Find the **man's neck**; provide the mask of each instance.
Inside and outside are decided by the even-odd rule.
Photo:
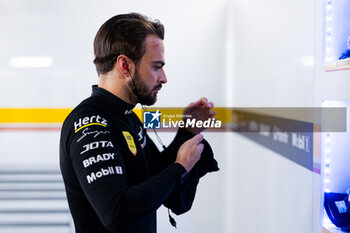
[[[116,82],[116,78],[110,77],[99,77],[98,87],[105,89],[125,102],[132,105],[136,105],[137,103],[137,98],[126,84],[120,82]]]

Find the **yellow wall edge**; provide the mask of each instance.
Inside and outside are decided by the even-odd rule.
[[[0,124],[15,123],[63,123],[64,120],[73,109],[71,108],[0,108]],[[222,123],[231,122],[231,112],[229,109],[221,108],[215,108],[216,113],[216,118],[222,121]],[[164,114],[181,114],[183,109],[181,108],[159,108],[160,112]],[[135,114],[138,116],[141,121],[143,120],[142,113],[142,109],[134,109]],[[151,111],[156,111],[156,109],[148,109]]]

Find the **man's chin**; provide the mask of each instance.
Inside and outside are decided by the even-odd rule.
[[[155,104],[155,103],[157,100],[157,96],[150,96],[146,97],[140,100],[139,102],[140,104],[149,106]]]

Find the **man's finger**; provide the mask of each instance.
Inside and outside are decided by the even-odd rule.
[[[201,154],[203,152],[204,148],[204,144],[200,143],[201,144],[197,145],[197,153]]]
[[[210,109],[214,107],[214,103],[213,102],[209,102],[204,106]]]
[[[211,110],[209,114],[210,116],[211,117],[212,117],[216,115],[216,113],[213,109],[212,112]]]
[[[198,144],[203,140],[204,136],[202,134],[198,134],[191,139],[194,143],[195,144],[197,145]]]
[[[200,100],[200,101],[203,105],[207,103],[208,101],[209,100],[205,97],[202,97]]]
[[[208,101],[206,97],[204,97],[200,98],[200,99],[196,101],[194,105],[197,107],[203,105],[205,105],[207,102]]]

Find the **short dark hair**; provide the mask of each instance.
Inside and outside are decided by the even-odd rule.
[[[112,70],[116,60],[119,55],[123,54],[134,61],[137,66],[146,50],[145,43],[144,43],[147,36],[152,34],[157,36],[164,41],[164,27],[159,20],[152,20],[145,16],[138,13],[130,13],[128,14],[122,14],[112,17],[103,24],[97,33],[94,40],[94,53],[95,57],[94,61],[98,75],[107,73]]]

